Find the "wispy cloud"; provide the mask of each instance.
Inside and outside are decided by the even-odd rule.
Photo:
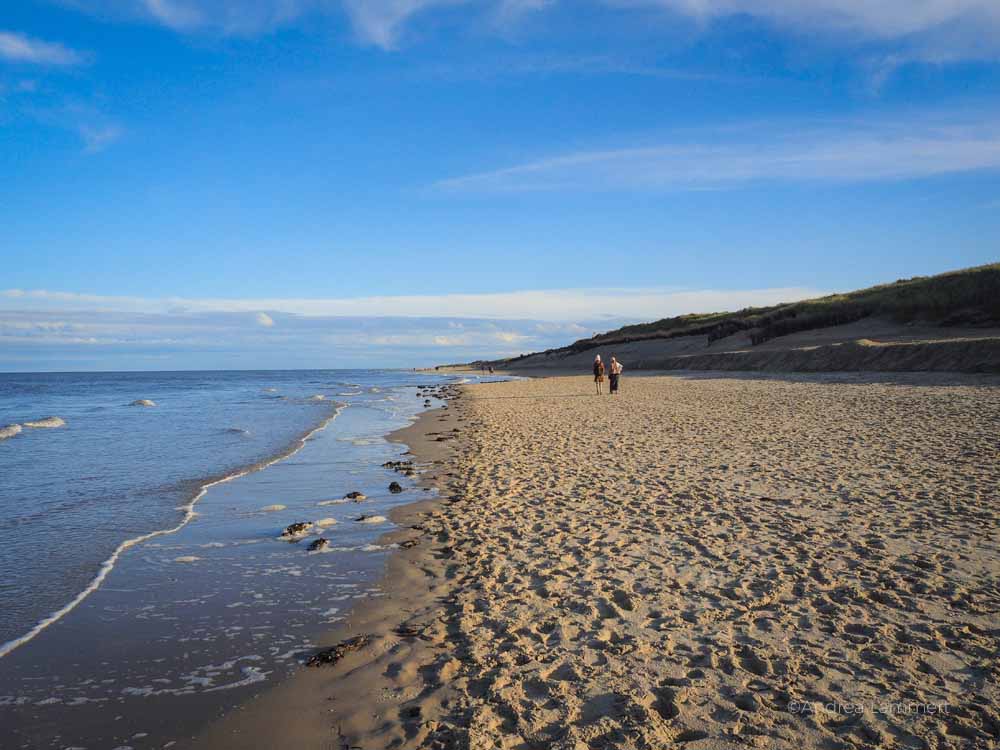
[[[503,168],[441,180],[434,187],[447,191],[539,191],[543,190],[692,189],[727,186],[765,180],[800,181],[863,181],[913,179],[943,174],[1000,168],[1000,121],[987,119],[981,124],[919,126],[906,123],[843,123],[810,128],[771,125],[765,132],[756,127],[704,134],[705,140],[679,139],[653,146],[581,151],[542,158]]]
[[[59,43],[41,40],[21,33],[0,30],[0,59],[21,63],[55,66],[72,66],[82,64],[85,59],[82,54]]]
[[[88,124],[82,124],[78,126],[78,131],[83,142],[85,151],[89,153],[96,153],[103,150],[121,138],[124,131],[119,125],[101,125],[97,126]]]
[[[288,298],[225,299],[217,298],[154,298],[96,295],[57,291],[8,289],[0,292],[0,309],[63,311],[108,311],[148,314],[252,313],[273,319],[277,313],[307,317],[434,317],[565,322],[593,320],[595,310],[614,310],[616,317],[645,320],[685,313],[725,310],[801,299],[819,294],[817,290],[799,287],[738,290],[683,290],[656,288],[636,289],[569,289],[514,291],[503,293],[296,299]]]
[[[851,0],[705,0],[605,0],[608,4],[625,7],[647,7],[660,8],[703,21],[730,16],[743,15],[767,19],[782,26],[817,31],[861,33],[886,38],[906,37],[936,29],[953,30],[959,26],[969,28],[978,27],[984,32],[995,35],[1000,29],[1000,6],[993,0]]]
[[[141,0],[141,4],[149,15],[161,23],[173,29],[182,30],[190,29],[198,26],[205,21],[205,17],[197,3],[187,4],[173,0]]]
[[[124,8],[180,32],[207,30],[229,34],[248,35],[266,33],[311,16],[347,16],[361,42],[386,49],[397,48],[408,26],[417,20],[460,7],[466,14],[464,22],[483,28],[482,19],[492,19],[494,29],[502,32],[512,25],[529,22],[531,17],[546,11],[560,12],[563,25],[583,6],[590,5],[617,13],[625,24],[637,11],[661,13],[686,24],[692,36],[710,28],[714,21],[738,16],[758,19],[788,33],[809,38],[820,37],[850,49],[872,42],[890,43],[896,59],[923,59],[941,61],[957,59],[995,59],[1000,53],[1000,4],[993,0],[725,0],[505,0],[254,0],[133,0],[127,4],[124,0],[63,0],[97,14]],[[671,24],[672,34],[677,32],[677,24]]]
[[[393,48],[404,25],[416,15],[436,7],[464,4],[468,0],[343,0],[344,6],[358,34],[364,41],[386,49]]]
[[[78,138],[85,153],[94,154],[104,150],[119,140],[125,133],[125,129],[112,118],[85,99],[76,97],[70,98],[51,91],[47,86],[43,91],[35,88],[19,91],[17,99],[10,100],[9,114],[24,118],[41,125],[69,132]]]

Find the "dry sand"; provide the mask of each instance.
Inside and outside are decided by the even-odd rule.
[[[361,610],[331,640],[372,633],[373,643],[332,668],[309,670],[212,729],[203,747],[444,748],[732,748],[996,747],[1000,739],[998,646],[1000,642],[997,437],[1000,432],[1000,380],[968,378],[944,385],[940,377],[910,375],[879,381],[829,382],[837,378],[627,377],[620,397],[596,396],[588,377],[560,378],[471,386],[448,411],[431,413],[405,437],[436,475],[444,500],[401,510],[406,528],[395,537],[421,541],[395,558],[386,583],[391,595]]]

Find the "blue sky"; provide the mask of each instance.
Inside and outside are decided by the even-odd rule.
[[[988,0],[353,0],[205,0],[13,0],[0,13],[0,369],[118,369],[281,366],[417,365],[545,348],[627,321],[785,300],[999,260],[1000,251],[1000,4]]]

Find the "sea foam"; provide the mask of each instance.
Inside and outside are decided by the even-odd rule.
[[[23,424],[24,427],[35,428],[56,428],[65,426],[66,422],[60,417],[53,416],[38,420],[25,422]]]
[[[19,434],[22,430],[21,424],[11,424],[0,428],[0,440],[7,439]]]

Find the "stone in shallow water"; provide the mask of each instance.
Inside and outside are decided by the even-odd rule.
[[[394,494],[401,493],[403,490],[402,486],[399,483],[394,481],[390,484],[388,488],[390,492]]]
[[[321,537],[313,541],[308,547],[307,551],[312,552],[318,551],[322,551],[328,549],[330,545],[328,539]]]
[[[307,533],[313,526],[313,522],[298,522],[288,525],[282,533],[282,537],[291,538],[299,537]]]

